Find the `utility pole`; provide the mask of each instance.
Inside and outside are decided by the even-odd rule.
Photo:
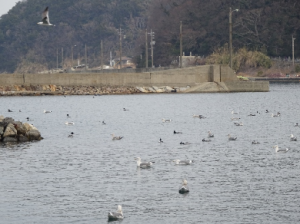
[[[181,51],[183,51],[182,46],[182,21],[180,21],[180,68],[182,68],[182,56],[183,52]]]
[[[294,56],[294,42],[296,38],[295,39],[292,35],[292,57],[293,69],[295,72]]]
[[[85,45],[85,67],[87,70],[87,63],[88,65],[87,60],[87,52],[86,43]]]
[[[56,51],[57,55],[57,64],[56,62],[57,66],[57,70],[58,68],[58,47],[57,49],[57,53]]]
[[[147,39],[148,35],[147,30],[146,28],[146,42],[145,49],[146,57],[145,58],[146,62],[145,60],[146,64],[146,68],[148,68],[148,37]]]
[[[64,66],[63,59],[63,48],[61,49],[62,57],[62,70],[63,68],[63,64]]]
[[[80,53],[80,51],[78,54],[78,65],[82,64],[81,63]]]
[[[152,28],[151,31],[149,34],[151,38],[151,43],[150,41],[151,49],[151,55],[152,65],[152,69],[154,66],[154,62],[153,57],[154,59],[153,49],[154,47],[153,46],[155,45],[155,41],[153,39],[155,34],[156,33],[152,32]]]
[[[230,52],[230,68],[232,68],[232,13],[235,11],[237,11],[238,13],[239,9],[232,10],[231,6],[229,9],[229,46],[230,50],[229,48]]]
[[[103,71],[103,40],[101,40],[101,68]]]
[[[120,44],[119,48],[120,46],[119,52],[120,50],[120,59],[119,63],[120,65],[120,69],[122,69],[122,34],[121,25],[120,28],[119,32],[120,38],[120,42],[119,46]]]

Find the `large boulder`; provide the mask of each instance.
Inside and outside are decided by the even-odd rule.
[[[2,134],[3,136],[4,130],[4,128],[6,127],[0,126],[0,138]]]
[[[26,133],[26,136],[30,141],[35,140],[40,140],[42,139],[41,136],[40,132],[36,129],[35,131],[34,129],[29,131]]]
[[[21,142],[25,142],[29,141],[28,137],[25,136],[21,134],[21,135],[18,136],[18,141]]]
[[[25,125],[20,122],[15,122],[14,124],[16,131],[17,129],[17,134],[20,135],[24,135],[25,137],[27,130],[25,127]]]
[[[3,140],[3,142],[17,142],[18,141],[17,138],[13,137],[5,137]]]
[[[17,135],[17,131],[12,123],[9,123],[6,127],[6,128],[3,134],[3,138],[8,137],[16,137]]]

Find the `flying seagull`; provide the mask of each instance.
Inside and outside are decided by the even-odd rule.
[[[50,26],[56,26],[50,23],[49,14],[48,7],[45,7],[47,8],[43,11],[42,16],[42,22],[38,22],[37,24],[39,25]]]

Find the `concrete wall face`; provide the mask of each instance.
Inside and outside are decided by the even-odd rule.
[[[205,65],[203,66],[191,67],[187,68],[163,70],[153,72],[135,73],[128,73],[130,72],[122,73],[65,73],[47,74],[0,74],[0,85],[50,85],[48,84],[67,86],[101,86],[105,85],[120,86],[151,86],[155,85],[160,86],[166,85],[179,87],[184,86],[207,82],[233,81],[238,80],[231,70],[228,66],[212,65]]]

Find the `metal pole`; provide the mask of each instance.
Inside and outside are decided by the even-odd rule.
[[[182,68],[182,57],[183,53],[182,42],[182,21],[180,21],[180,68]]]
[[[229,43],[230,59],[230,68],[232,68],[232,10],[230,6],[229,11]]]
[[[63,68],[63,64],[64,66],[63,59],[63,47],[62,50],[62,70]]]
[[[120,63],[120,70],[122,67],[122,36],[121,25],[120,27],[120,60],[119,65]]]
[[[73,46],[72,44],[71,51],[71,59],[72,57],[71,65],[71,69],[73,66]]]
[[[57,50],[56,54],[57,52],[57,70],[58,68],[58,47]]]
[[[152,69],[154,64],[153,61],[153,33],[151,28],[151,55],[152,65]]]
[[[294,40],[297,39],[292,36],[292,56],[293,68],[294,72],[295,70],[294,57]]]
[[[101,69],[103,69],[103,40],[101,40]]]
[[[85,68],[87,68],[87,52],[86,43],[85,46]]]
[[[148,39],[147,37],[148,33],[147,32],[147,28],[146,31],[146,45],[145,49],[146,57],[145,58],[146,62],[145,60],[146,64],[146,68],[148,68],[148,45],[147,40],[148,42],[147,38]]]

